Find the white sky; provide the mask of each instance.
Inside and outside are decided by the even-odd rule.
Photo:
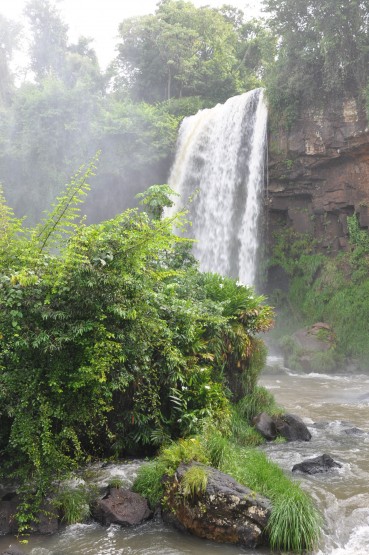
[[[103,69],[115,56],[114,48],[117,42],[118,25],[123,19],[134,16],[154,13],[158,0],[55,0],[63,19],[69,25],[69,39],[74,42],[81,35],[94,38],[94,47],[98,55],[100,63]],[[240,8],[247,14],[257,14],[260,6],[260,0],[191,0],[194,5],[198,7],[205,5],[213,7],[219,7],[225,3]],[[7,18],[20,21],[26,0],[0,0],[0,13]]]

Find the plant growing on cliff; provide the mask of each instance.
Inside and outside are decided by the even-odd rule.
[[[296,329],[296,326],[310,325],[316,322],[324,321],[331,325],[334,333],[334,344],[327,352],[317,356],[313,362],[318,369],[331,369],[341,365],[345,356],[354,357],[360,360],[363,368],[367,368],[367,357],[369,353],[368,335],[369,331],[367,314],[369,310],[368,302],[369,280],[369,236],[366,230],[360,228],[357,215],[347,218],[348,224],[350,247],[347,252],[342,252],[334,256],[326,256],[316,252],[318,246],[312,242],[310,236],[299,234],[287,229],[277,238],[270,261],[271,271],[278,266],[286,272],[289,282],[289,289],[275,296],[276,305],[280,313],[279,321],[284,320],[290,323],[285,333]],[[300,350],[292,338],[287,336],[282,340],[293,365],[298,358]]]

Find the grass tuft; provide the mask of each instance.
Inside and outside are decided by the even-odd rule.
[[[184,497],[193,499],[206,491],[207,484],[208,480],[208,472],[206,469],[199,466],[191,466],[185,473],[182,478],[181,483],[181,492]]]
[[[81,486],[76,488],[64,488],[59,491],[54,502],[56,507],[62,512],[62,519],[67,525],[85,522],[90,517],[90,511],[91,493],[85,487]]]
[[[140,494],[147,499],[151,509],[154,509],[160,501],[164,493],[163,477],[166,472],[166,467],[164,463],[158,460],[155,460],[140,467],[137,474],[137,477],[132,487],[133,491]]]

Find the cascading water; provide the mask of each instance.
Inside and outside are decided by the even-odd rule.
[[[241,95],[231,98],[223,105],[218,105],[211,109],[205,109],[192,116],[185,119],[180,130],[176,157],[168,183],[181,195],[174,209],[178,209],[187,203],[190,197],[195,196],[189,205],[191,224],[190,234],[196,241],[193,250],[202,271],[211,271],[238,278],[244,284],[251,285],[255,283],[259,233],[259,223],[264,179],[267,121],[267,109],[264,101],[262,89],[257,89]]]

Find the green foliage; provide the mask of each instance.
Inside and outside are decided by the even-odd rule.
[[[187,470],[183,476],[181,482],[181,486],[180,490],[182,495],[186,498],[191,498],[193,499],[205,492],[206,490],[208,478],[208,471],[200,466],[193,466]]]
[[[250,425],[248,420],[243,416],[242,412],[242,408],[235,407],[232,414],[231,427],[231,435],[235,443],[241,446],[246,447],[255,447],[265,443],[265,439],[261,435],[255,428],[254,426]],[[242,405],[242,401],[238,404]],[[270,407],[266,407],[267,409]]]
[[[288,125],[297,116],[301,105],[316,106],[319,101],[329,100],[332,94],[342,96],[346,93],[360,95],[366,86],[368,77],[368,47],[369,43],[368,6],[359,0],[352,0],[348,2],[338,2],[334,0],[328,0],[324,2],[315,2],[311,0],[264,0],[263,4],[270,17],[269,22],[272,29],[278,38],[278,55],[275,63],[269,66],[266,78],[268,95],[272,108],[278,119]]]
[[[151,509],[155,509],[163,496],[164,492],[164,488],[163,477],[166,471],[166,464],[160,460],[155,460],[140,467],[137,474],[137,477],[133,485],[133,490],[143,496],[147,499]]]
[[[188,463],[192,461],[200,462],[204,464],[208,464],[209,460],[204,446],[198,438],[193,437],[188,439],[180,439],[169,446],[161,450],[159,457],[159,461],[164,464],[167,472],[174,472],[181,462]]]
[[[351,246],[350,251],[329,257],[314,252],[314,246],[309,235],[303,236],[287,230],[278,239],[270,261],[271,266],[280,266],[286,271],[290,281],[289,291],[281,296],[278,300],[277,308],[285,312],[283,318],[288,319],[292,327],[286,332],[292,332],[296,326],[310,325],[316,322],[323,321],[331,325],[334,332],[334,341],[330,350],[315,355],[312,362],[317,370],[331,370],[342,364],[345,356],[359,358],[365,368],[369,350],[367,318],[369,307],[367,302],[369,287],[369,241],[367,231],[360,229],[356,215],[348,218],[349,237]],[[296,364],[301,350],[292,339],[287,338],[282,339],[283,345],[289,354],[290,363]]]
[[[286,490],[284,495],[277,496],[274,501],[272,513],[268,525],[271,548],[279,550],[280,549],[301,553],[308,549],[316,547],[319,539],[322,520],[307,494],[297,487],[290,487]]]
[[[281,410],[276,404],[273,395],[265,388],[261,386],[256,386],[252,392],[241,399],[237,405],[237,409],[242,416],[247,422],[251,423],[254,417],[262,412],[265,412],[271,415],[278,414]]]
[[[199,432],[210,418],[221,429],[227,429],[230,419],[229,376],[238,352],[245,372],[254,349],[259,348],[254,336],[271,324],[271,308],[261,304],[262,299],[232,280],[199,273],[189,249],[189,244],[172,234],[173,219],[151,219],[145,211],[129,210],[111,220],[88,226],[79,220],[78,207],[87,187],[86,181],[94,166],[94,160],[84,173],[74,178],[44,221],[33,229],[24,229],[2,200],[0,207],[0,226],[4,233],[0,239],[0,439],[3,471],[28,484],[29,491],[46,492],[51,482],[91,457],[151,452],[171,439]],[[164,449],[161,456],[167,467],[173,468],[182,460],[207,460],[197,440],[185,439],[174,446]],[[170,191],[166,190],[156,209],[167,202]],[[176,222],[181,225],[181,214]]]
[[[108,487],[110,488],[119,489],[123,487],[124,483],[124,481],[119,477],[113,477],[109,480]]]
[[[164,209],[173,206],[174,202],[170,197],[174,195],[179,196],[172,188],[167,185],[151,185],[144,193],[140,193],[135,197],[141,199],[140,204],[147,207],[146,210],[155,220],[160,220],[163,215]]]

